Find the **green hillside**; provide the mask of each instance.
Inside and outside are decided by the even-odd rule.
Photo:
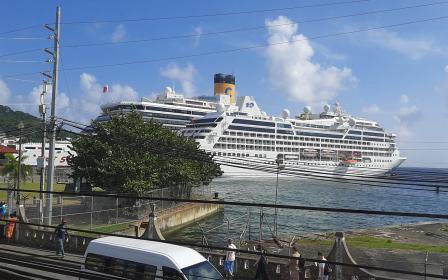
[[[11,107],[0,105],[0,133],[8,137],[16,136],[17,137],[21,134],[17,127],[20,121],[22,121],[24,125],[23,133],[24,135],[24,141],[35,142],[33,141],[39,142],[41,141],[42,129],[42,123],[41,119],[30,114],[20,111],[15,111],[10,108]],[[60,139],[64,139],[66,137],[75,137],[72,133],[63,130],[56,136]]]

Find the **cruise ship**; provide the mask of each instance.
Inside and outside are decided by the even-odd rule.
[[[208,113],[216,111],[216,104],[214,97],[205,97],[187,98],[180,94],[178,94],[170,87],[166,87],[161,95],[160,93],[155,100],[150,100],[146,98],[143,98],[139,101],[124,101],[109,103],[107,103],[101,106],[102,114],[96,118],[96,121],[108,121],[111,115],[127,113],[134,110],[142,114],[145,120],[151,120],[160,123],[166,127],[174,130],[178,130],[185,127],[192,119],[204,116]]]
[[[146,120],[151,120],[159,123],[197,141],[202,149],[214,155],[215,161],[220,164],[225,176],[271,176],[281,170],[282,175],[288,174],[306,177],[311,174],[315,177],[372,176],[384,175],[400,165],[406,158],[401,157],[395,142],[396,135],[387,132],[376,122],[352,116],[342,110],[338,103],[333,106],[325,105],[322,112],[314,113],[308,105],[298,117],[291,117],[288,110],[283,110],[281,117],[269,116],[262,111],[252,96],[243,96],[236,98],[235,75],[215,74],[214,79],[214,97],[187,98],[168,87],[154,101],[144,98],[140,101],[123,101],[102,105],[103,114],[96,119],[103,122],[109,120],[110,115],[126,113],[135,110],[141,113]]]
[[[300,177],[340,177],[361,178],[384,175],[400,165],[407,158],[401,157],[395,142],[396,135],[387,132],[376,122],[360,118],[354,117],[343,111],[339,104],[324,106],[322,112],[314,113],[308,105],[298,117],[291,117],[288,110],[283,110],[281,117],[268,116],[257,104],[253,96],[242,96],[234,104],[228,99],[222,98],[215,111],[195,120],[180,131],[184,136],[193,138],[199,143],[201,148],[214,155],[215,162],[220,163],[225,176],[271,176],[281,170],[281,175],[292,175]]]

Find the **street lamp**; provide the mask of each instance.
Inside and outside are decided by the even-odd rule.
[[[274,224],[274,231],[276,238],[278,234],[277,226],[278,222],[278,210],[277,206],[278,200],[278,192],[279,178],[279,174],[281,169],[284,169],[285,165],[284,166],[283,154],[278,154],[277,157],[276,161],[275,161],[277,165],[277,174],[276,181],[275,200],[275,205]]]
[[[23,133],[24,125],[22,121],[20,121],[18,125],[18,129],[20,130],[19,145],[19,150],[18,165],[17,184],[17,188],[16,186],[17,191],[17,193],[16,191],[17,196],[16,200],[17,210],[19,209],[20,201],[20,189],[21,175],[21,171],[22,151],[22,137]]]

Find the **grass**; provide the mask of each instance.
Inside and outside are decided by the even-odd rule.
[[[366,236],[356,236],[352,237],[348,237],[346,240],[349,249],[352,248],[375,249],[396,249],[416,251],[436,253],[448,253],[448,245],[433,245],[425,244],[405,243],[385,238]],[[332,240],[316,240],[307,239],[299,241],[299,244],[322,245],[329,246],[333,245],[334,241]]]
[[[20,189],[37,190],[37,192],[40,188],[40,183],[38,182],[21,182],[21,183]],[[37,193],[21,192],[22,194],[26,196],[28,201],[34,197],[38,197],[40,195]],[[54,187],[54,191],[59,192],[60,190],[60,192],[64,191],[65,185],[63,184],[55,184]],[[0,191],[0,201],[6,201],[7,199],[7,191]],[[2,182],[0,184],[0,188],[7,188],[9,184]]]

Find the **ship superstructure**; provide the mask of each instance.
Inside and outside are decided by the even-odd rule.
[[[194,121],[181,131],[184,136],[193,138],[199,143],[201,148],[213,154],[216,161],[221,163],[224,175],[239,176],[257,176],[269,171],[274,172],[279,167],[277,159],[282,159],[283,173],[294,172],[311,172],[320,176],[345,176],[349,174],[376,175],[381,175],[399,166],[406,159],[401,157],[395,143],[395,135],[387,132],[376,122],[354,117],[344,112],[338,103],[332,107],[325,105],[321,113],[313,113],[310,107],[305,107],[303,113],[297,117],[290,117],[289,110],[283,110],[281,117],[269,116],[259,108],[254,98],[250,96],[239,97],[236,103],[219,104],[216,112],[210,113]]]
[[[99,121],[108,121],[111,115],[118,114],[128,113],[134,110],[142,114],[145,120],[151,120],[160,123],[166,127],[174,130],[178,130],[185,127],[192,119],[204,116],[208,113],[216,111],[216,102],[214,102],[214,98],[205,97],[187,98],[180,94],[178,94],[170,87],[166,87],[163,93],[157,96],[156,100],[150,100],[146,98],[143,98],[139,101],[124,101],[109,103],[102,105],[101,108],[103,112],[96,120]]]

